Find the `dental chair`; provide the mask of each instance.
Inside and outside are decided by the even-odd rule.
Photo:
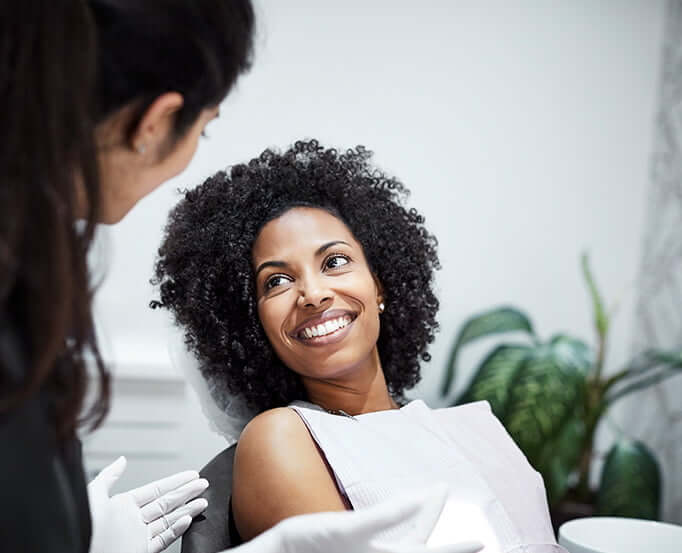
[[[230,522],[229,511],[229,502],[231,495],[233,464],[236,443],[216,455],[200,472],[201,477],[206,478],[210,485],[202,495],[208,502],[208,507],[204,513],[196,517],[182,538],[181,553],[214,553],[233,547],[237,544],[236,530]]]

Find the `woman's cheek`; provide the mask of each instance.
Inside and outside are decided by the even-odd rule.
[[[272,331],[273,323],[273,319],[272,306],[268,303],[266,299],[262,299],[259,301],[258,312],[259,318],[264,331],[268,340],[272,343],[273,339]]]
[[[284,336],[287,331],[286,324],[287,318],[290,312],[290,308],[287,299],[288,294],[280,294],[280,295],[269,299],[266,309],[265,319],[268,325],[265,325],[266,333],[271,343],[280,342],[284,340]]]

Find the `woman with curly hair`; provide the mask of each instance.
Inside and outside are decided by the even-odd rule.
[[[305,513],[366,508],[394,497],[396,493],[446,481],[450,490],[449,511],[442,516],[450,539],[484,542],[487,551],[556,551],[542,482],[484,403],[433,411],[420,401],[405,402],[404,392],[420,380],[420,361],[429,361],[428,346],[434,339],[438,301],[433,290],[434,271],[439,268],[435,237],[425,229],[423,216],[403,204],[409,191],[398,181],[370,165],[371,153],[361,147],[341,153],[313,141],[299,142],[282,154],[268,150],[248,163],[217,174],[187,194],[171,214],[157,263],[155,282],[160,285],[161,301],[154,304],[169,308],[184,331],[187,345],[202,362],[202,373],[216,397],[239,396],[259,413],[242,431],[235,458],[232,509],[237,531],[248,540],[288,517]],[[409,525],[401,525],[384,533],[387,540],[404,540]]]

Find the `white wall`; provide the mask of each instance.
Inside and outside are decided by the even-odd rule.
[[[168,369],[166,315],[146,306],[155,295],[148,282],[167,212],[177,200],[176,188],[190,187],[224,166],[251,158],[269,145],[284,147],[301,137],[318,137],[325,145],[344,146],[363,144],[376,152],[376,160],[384,169],[400,177],[413,190],[412,203],[426,215],[428,225],[439,237],[443,269],[439,276],[442,330],[418,393],[437,405],[437,386],[454,332],[467,315],[490,306],[511,302],[530,312],[542,337],[561,329],[592,339],[588,303],[579,272],[579,253],[590,250],[598,281],[609,300],[623,299],[611,342],[610,361],[615,366],[627,357],[632,323],[632,294],[626,291],[636,278],[658,85],[664,0],[606,2],[580,1],[443,1],[349,0],[342,2],[290,0],[259,2],[259,38],[254,67],[223,107],[220,119],[208,127],[209,137],[188,169],[145,200],[118,226],[106,231],[107,278],[97,296],[97,317],[109,357],[123,368],[147,366],[140,372],[162,373]],[[223,444],[208,433],[196,408],[190,407],[184,437],[186,463],[201,464]]]

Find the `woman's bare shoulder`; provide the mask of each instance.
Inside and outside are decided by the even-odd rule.
[[[273,440],[277,442],[282,439],[300,439],[307,436],[307,430],[302,420],[294,410],[289,408],[274,408],[261,413],[252,419],[245,427],[239,439],[238,449],[247,447],[271,447]]]
[[[237,528],[244,539],[249,539],[273,526],[285,518],[299,514],[344,509],[344,505],[335,484],[319,451],[302,420],[294,410],[287,408],[278,408],[261,413],[248,424],[241,436],[236,450],[233,478],[233,509]]]

